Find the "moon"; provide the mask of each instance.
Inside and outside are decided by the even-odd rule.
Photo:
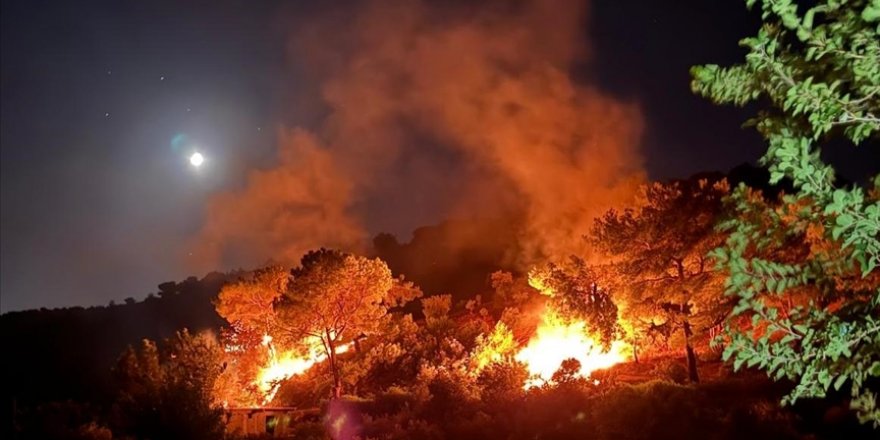
[[[201,166],[204,162],[205,158],[204,157],[201,153],[197,152],[195,152],[190,156],[189,161],[191,165],[197,168]]]

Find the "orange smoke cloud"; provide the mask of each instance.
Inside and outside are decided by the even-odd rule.
[[[637,108],[571,79],[575,64],[588,60],[588,48],[583,45],[585,9],[579,1],[461,2],[454,6],[415,2],[372,1],[352,17],[322,17],[299,29],[297,44],[299,57],[319,79],[329,115],[313,137],[300,133],[282,145],[282,158],[276,168],[254,173],[244,191],[219,195],[211,202],[200,242],[207,243],[215,255],[234,253],[294,260],[308,246],[354,246],[376,222],[381,230],[383,218],[417,218],[429,208],[411,203],[414,191],[439,216],[492,218],[502,216],[514,219],[520,231],[521,262],[543,255],[576,252],[594,217],[631,196],[643,177],[638,147],[642,122]],[[391,212],[375,213],[377,204]]]
[[[277,167],[251,172],[244,190],[215,195],[208,203],[205,222],[198,237],[197,248],[200,258],[212,266],[233,267],[243,261],[262,265],[269,258],[287,262],[297,261],[306,251],[323,246],[349,248],[359,245],[363,239],[363,231],[347,212],[351,199],[351,183],[339,171],[330,152],[320,146],[318,140],[311,134],[299,129],[281,135]]]

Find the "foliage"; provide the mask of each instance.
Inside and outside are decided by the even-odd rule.
[[[744,64],[723,68],[713,64],[692,68],[694,91],[718,103],[741,105],[758,100],[772,104],[752,121],[770,144],[762,160],[771,172],[771,183],[790,178],[796,190],[777,205],[766,204],[742,187],[731,198],[740,215],[723,225],[731,234],[724,247],[713,254],[729,273],[726,291],[738,301],[733,315],[751,320],[752,326],[743,329],[737,320],[729,321],[730,336],[724,358],[733,358],[736,366],[758,366],[773,377],[793,379],[798,384],[784,401],[793,402],[802,397],[822,397],[830,390],[848,386],[852,398],[851,405],[864,421],[880,427],[880,405],[876,386],[880,372],[880,281],[876,272],[880,259],[880,176],[874,178],[872,193],[859,186],[836,187],[833,167],[821,160],[818,144],[837,136],[858,144],[880,132],[880,3],[876,0],[820,0],[803,12],[792,0],[762,0],[760,6],[764,23],[757,36],[742,40],[741,44],[749,50]],[[786,255],[785,246],[793,242],[808,248],[800,259]],[[779,298],[796,294],[806,295],[806,304],[781,303]],[[746,1],[751,8],[757,0]]]
[[[209,334],[192,335],[184,329],[165,342],[161,348],[152,341],[144,340],[140,350],[130,349],[123,354],[115,370],[119,388],[114,414],[114,432],[132,436],[136,438],[163,438],[218,439],[223,438],[222,409],[213,403],[213,386],[221,368],[220,362],[222,351]]]
[[[112,306],[76,307],[7,312],[0,315],[0,346],[4,347],[4,359],[16,359],[4,363],[6,382],[3,389],[10,402],[13,397],[20,407],[46,402],[70,399],[102,403],[113,399],[116,392],[111,381],[107,380],[107,372],[113,368],[119,356],[129,345],[139,344],[142,339],[160,340],[173,336],[176,329],[187,328],[197,331],[219,329],[223,321],[215,312],[211,302],[227,278],[226,274],[212,273],[201,279],[191,277],[179,282],[161,283],[159,296],[151,294],[141,301],[131,304]]]
[[[436,331],[444,331],[450,324],[449,313],[452,306],[452,299],[451,295],[434,295],[420,299],[424,316],[426,325],[430,328]]]
[[[497,271],[490,274],[489,278],[490,284],[493,290],[492,301],[492,307],[493,311],[502,311],[508,308],[523,308],[527,306],[532,299],[536,296],[534,288],[528,285],[527,280],[522,277],[515,277],[512,273],[504,271]]]
[[[514,405],[520,402],[524,396],[523,389],[523,385],[529,377],[529,373],[526,367],[522,364],[515,361],[505,361],[492,363],[488,365],[480,373],[477,379],[477,384],[481,391],[481,397],[483,401],[494,402],[505,404]]]
[[[658,362],[656,369],[657,376],[677,384],[686,384],[688,377],[687,367],[677,360],[673,359]]]
[[[394,281],[386,264],[378,259],[370,259],[331,250],[322,249],[305,254],[300,266],[292,271],[293,277],[283,298],[278,305],[279,327],[292,341],[300,341],[307,338],[314,338],[320,341],[334,378],[334,397],[341,395],[342,387],[337,353],[341,344],[375,332],[390,308],[397,306],[403,299],[391,294]]]
[[[597,333],[598,339],[603,345],[607,349],[620,332],[620,328],[618,324],[618,308],[612,300],[609,291],[601,286],[597,275],[581,258],[571,257],[567,263],[562,265],[551,263],[541,270],[533,271],[530,275],[530,283],[535,287],[550,297],[555,309],[564,317],[570,319],[583,319],[593,331]]]
[[[290,279],[290,274],[283,266],[269,266],[255,271],[235,282],[224,285],[215,302],[217,313],[233,326],[243,332],[247,331],[254,333],[259,337],[270,333],[275,324],[274,303],[279,300],[287,290]]]
[[[712,261],[706,257],[706,253],[723,242],[724,236],[715,231],[714,227],[722,211],[722,197],[726,195],[728,188],[726,180],[710,180],[705,178],[667,183],[654,183],[643,187],[643,200],[635,207],[620,211],[611,210],[596,222],[589,238],[593,245],[610,258],[604,274],[616,288],[627,321],[648,330],[663,326],[682,330],[688,359],[689,374],[692,381],[698,380],[695,354],[692,341],[694,334],[704,331],[720,322],[726,311],[726,305],[719,294],[721,278],[713,269]]]
[[[578,382],[584,380],[577,375],[581,368],[581,364],[577,359],[571,358],[563,361],[558,370],[554,374],[552,378],[552,383],[562,385],[566,385],[574,382]]]
[[[214,302],[217,312],[230,325],[221,331],[225,352],[224,362],[226,366],[217,381],[215,388],[215,396],[225,404],[236,406],[246,406],[255,405],[263,399],[262,394],[254,380],[258,372],[264,365],[274,346],[270,347],[263,341],[267,336],[272,337],[277,326],[277,318],[274,307],[286,291],[290,280],[290,272],[281,266],[269,266],[242,274],[237,280],[224,284]]]
[[[492,364],[511,360],[517,347],[512,332],[502,321],[498,321],[492,332],[488,334],[481,334],[476,338],[475,345],[471,355],[472,365],[471,369],[475,374],[479,374],[483,369]]]
[[[97,406],[67,400],[62,402],[50,402],[25,411],[13,423],[14,431],[3,437],[27,440],[33,439],[38,440],[52,439],[63,440],[111,440],[114,434],[100,421],[102,412]]]

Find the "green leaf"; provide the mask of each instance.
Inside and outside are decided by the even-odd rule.
[[[880,20],[880,8],[876,4],[869,5],[862,11],[861,18],[867,22],[872,22]]]
[[[833,386],[835,390],[839,390],[844,383],[845,383],[847,379],[847,375],[841,375],[837,377],[837,378],[834,382]]]

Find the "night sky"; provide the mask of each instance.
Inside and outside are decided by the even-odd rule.
[[[183,279],[192,273],[180,261],[181,249],[202,223],[207,196],[242,185],[248,170],[272,164],[278,127],[313,124],[322,116],[315,92],[289,48],[291,33],[317,11],[303,2],[253,1],[84,1],[2,0],[2,132],[2,266],[0,272],[1,311],[32,308],[104,304],[130,297],[141,298],[162,281]],[[641,149],[650,178],[685,177],[698,171],[723,170],[757,158],[765,148],[756,133],[740,127],[750,110],[717,107],[689,93],[688,67],[701,62],[734,63],[743,57],[736,41],[754,32],[760,21],[738,1],[671,1],[593,1],[583,35],[591,49],[590,61],[571,75],[594,84],[624,101],[638,103],[645,121]],[[860,177],[877,166],[878,156],[847,151],[833,157],[847,174]],[[186,158],[198,148],[208,160],[200,170],[190,166]],[[339,9],[354,2],[330,2]],[[407,230],[390,231],[407,238]]]

